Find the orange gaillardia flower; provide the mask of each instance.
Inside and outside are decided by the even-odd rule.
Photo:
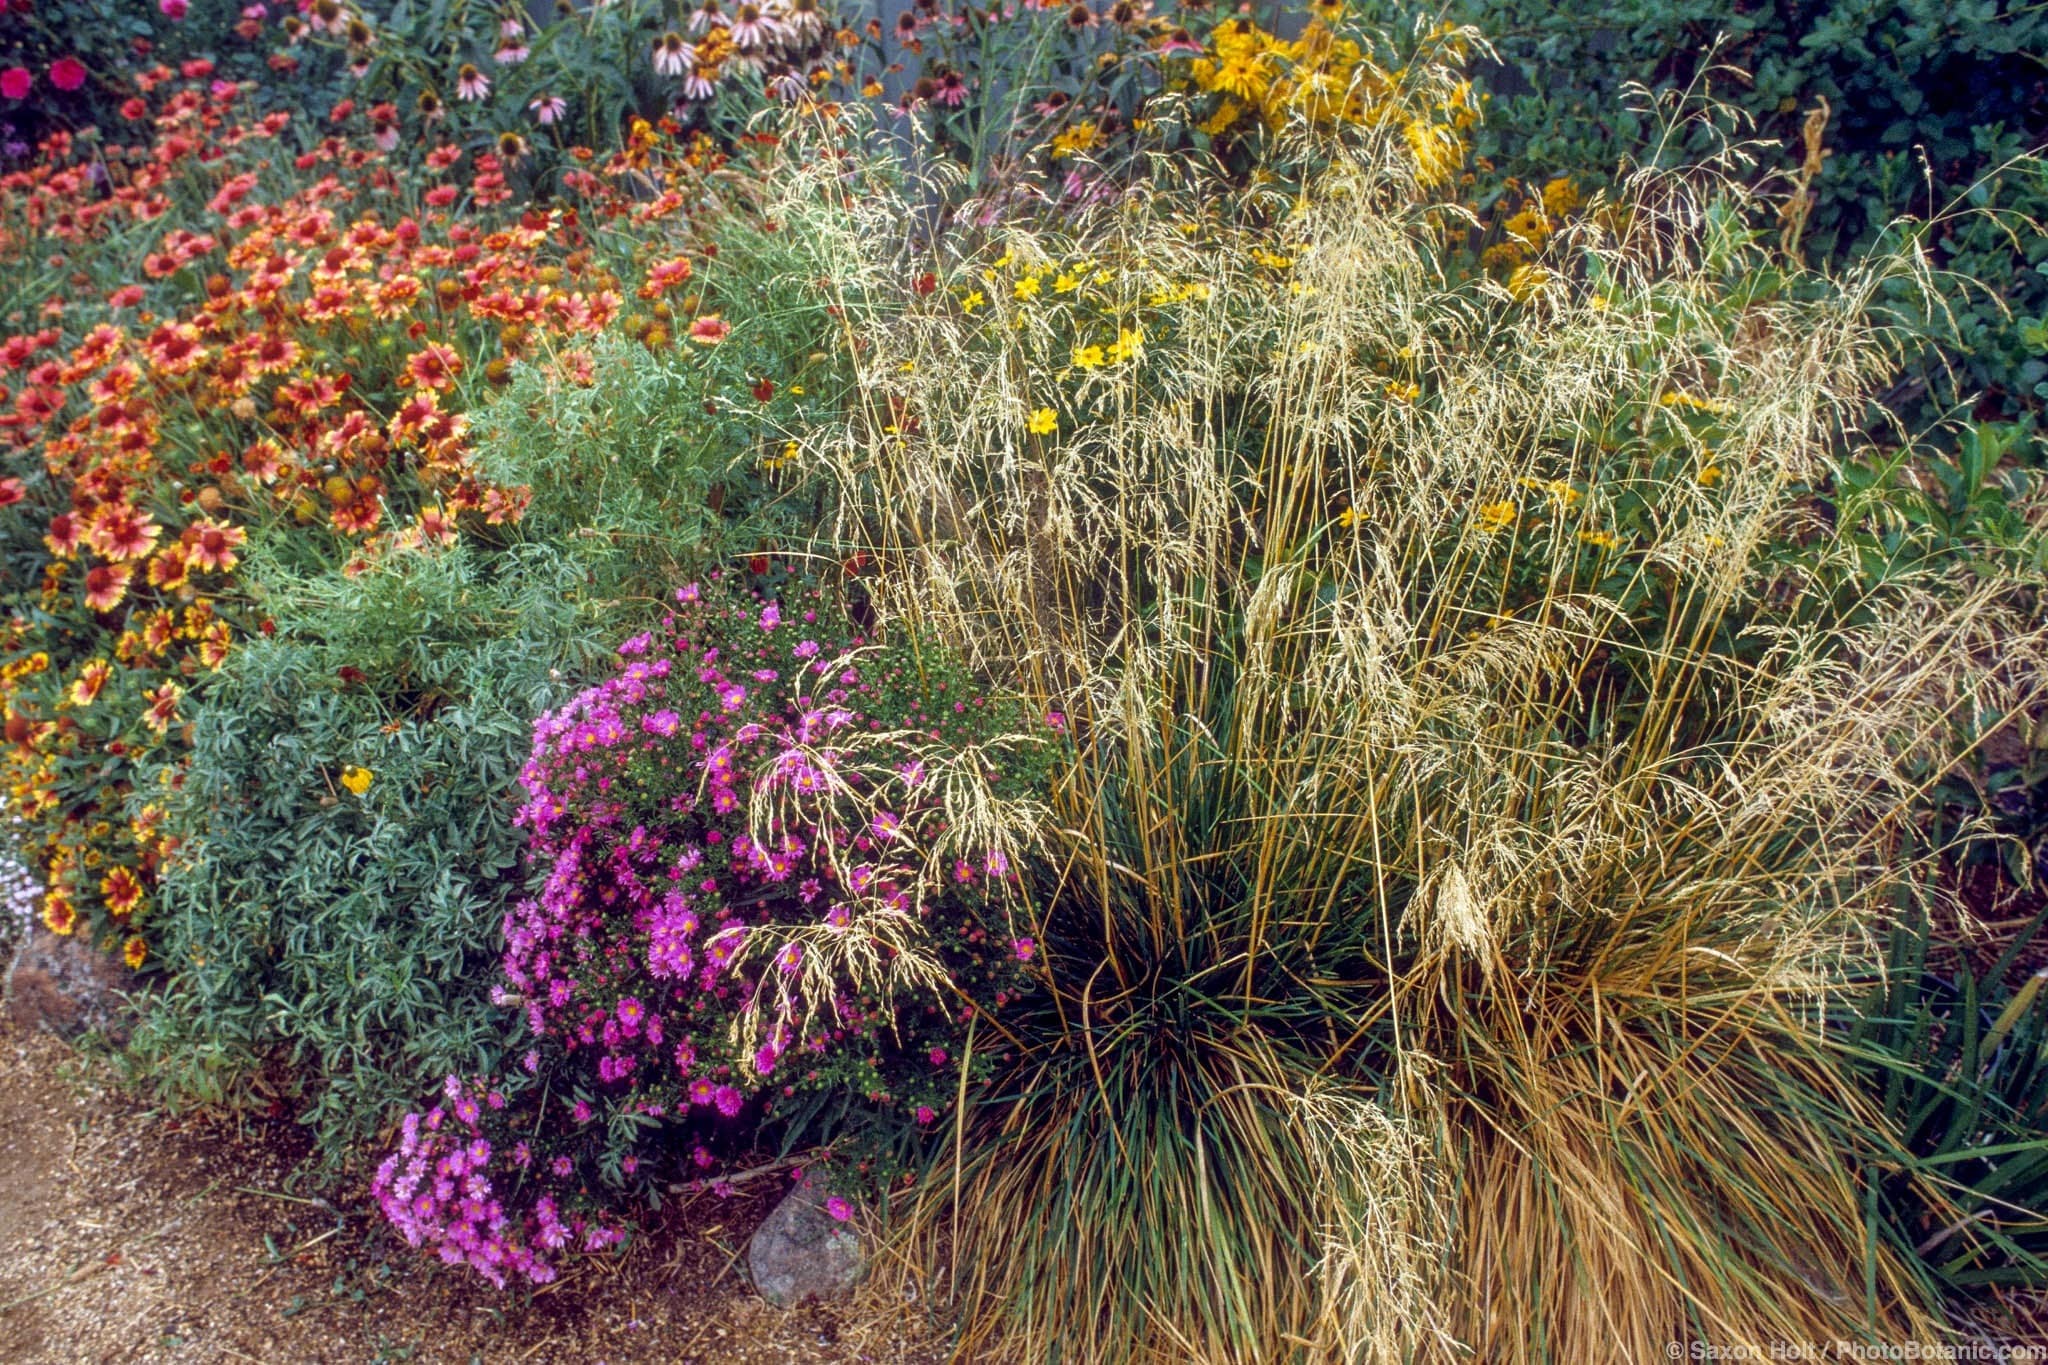
[[[146,577],[150,585],[168,593],[175,593],[186,585],[189,579],[190,562],[182,544],[174,544],[157,553],[149,562]]]
[[[143,699],[148,705],[143,718],[146,725],[158,734],[164,734],[175,717],[177,704],[182,695],[182,689],[174,682],[166,681],[158,688],[144,692]]]
[[[86,592],[85,601],[88,607],[95,611],[109,611],[121,602],[125,595],[132,575],[131,566],[124,564],[97,565],[87,572],[85,579]]]
[[[43,923],[51,932],[61,935],[70,935],[76,926],[76,912],[68,894],[61,888],[51,888],[45,895],[42,916]]]
[[[119,919],[128,916],[143,902],[144,890],[141,880],[132,869],[124,865],[116,865],[100,879],[99,888],[110,913]]]
[[[171,611],[160,609],[151,613],[144,624],[141,638],[145,647],[154,653],[161,654],[174,643],[176,636],[176,623]]]
[[[95,658],[83,666],[77,679],[73,682],[69,694],[70,699],[74,705],[81,707],[90,706],[112,676],[112,668],[105,660]]]
[[[139,969],[147,958],[147,946],[145,940],[139,935],[132,935],[125,942],[123,950],[124,961],[132,969]]]
[[[227,622],[217,621],[207,627],[199,640],[198,651],[202,664],[209,669],[218,669],[227,658],[233,637]]]
[[[161,529],[148,514],[125,503],[113,503],[102,507],[91,523],[87,536],[94,550],[109,560],[122,561],[139,558],[147,554],[161,535]]]
[[[427,346],[407,357],[405,373],[399,378],[402,384],[438,391],[448,389],[464,368],[460,355],[448,346],[436,343]]]
[[[194,564],[207,570],[224,573],[232,570],[238,562],[237,550],[246,542],[246,533],[242,528],[202,519],[186,530],[183,538],[188,542],[190,558]]]

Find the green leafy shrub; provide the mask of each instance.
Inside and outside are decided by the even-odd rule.
[[[1938,264],[1954,271],[1957,287],[1924,321],[1943,353],[1927,358],[1902,398],[1931,385],[1936,402],[1908,412],[1918,423],[1947,412],[1956,394],[1985,393],[1983,415],[2017,417],[2048,400],[2048,352],[2039,325],[2048,308],[2048,238],[2026,220],[2048,217],[2048,169],[2014,159],[2048,143],[2048,92],[2035,54],[2048,48],[2048,18],[2039,7],[2006,0],[1959,6],[1936,0],[1831,0],[1812,6],[1740,6],[1709,0],[1605,6],[1517,0],[1468,0],[1453,12],[1488,35],[1499,60],[1473,69],[1488,110],[1474,147],[1490,172],[1473,184],[1474,204],[1504,222],[1553,178],[1574,177],[1582,188],[1612,182],[1621,164],[1686,165],[1731,135],[1776,139],[1785,150],[1766,154],[1762,169],[1792,177],[1805,159],[1804,121],[1823,99],[1830,111],[1799,241],[1814,258],[1841,263],[1876,245],[1886,224],[1906,213],[1933,224],[1917,235]],[[1690,92],[1733,103],[1741,126],[1670,106]],[[1631,86],[1646,90],[1662,107],[1631,106]],[[1367,3],[1365,12],[1388,18],[1399,7]]]
[[[133,1043],[138,1076],[176,1102],[249,1103],[260,1093],[296,1104],[331,1161],[380,1129],[393,1105],[415,1096],[423,1078],[495,1065],[502,1042],[484,999],[501,918],[521,882],[510,809],[533,713],[561,699],[598,649],[581,596],[586,565],[541,546],[483,559],[464,551],[400,557],[363,578],[321,577],[272,585],[277,634],[238,650],[195,715],[190,768],[158,801],[177,850],[164,878],[155,933],[165,971]]]

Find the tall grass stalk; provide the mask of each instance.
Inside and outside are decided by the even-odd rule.
[[[839,493],[838,541],[873,553],[879,610],[943,635],[1054,714],[1071,746],[1027,862],[1041,1002],[981,1033],[1004,1072],[960,1120],[958,1154],[925,1181],[915,1221],[962,1312],[962,1354],[1047,1359],[1645,1361],[1688,1339],[1751,1346],[1931,1330],[1916,1278],[1867,1228],[1859,1139],[1879,1122],[1828,1051],[1824,1024],[1844,985],[1865,971],[1892,898],[1923,894],[1922,861],[1900,853],[1918,763],[1943,753],[1958,720],[2039,696],[2044,630],[2020,585],[1928,571],[1871,596],[1836,590],[1829,529],[1805,494],[1855,438],[1899,351],[1877,308],[1886,291],[1926,285],[1925,261],[1886,257],[1838,280],[1795,274],[1742,225],[1760,206],[1712,170],[1636,180],[1508,288],[1449,277],[1445,241],[1457,225],[1399,127],[1358,132],[1298,191],[1227,192],[1171,168],[1097,213],[1007,217],[909,249],[891,229],[906,191],[822,155],[775,209],[840,306],[864,401],[842,427],[810,433],[802,458]],[[1094,365],[1079,348],[1129,331],[1129,354]],[[911,284],[935,254],[944,287],[927,298]]]

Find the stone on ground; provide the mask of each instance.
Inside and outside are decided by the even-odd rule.
[[[748,1263],[755,1286],[765,1300],[778,1307],[790,1308],[808,1298],[826,1302],[847,1295],[865,1272],[865,1261],[859,1236],[853,1227],[832,1217],[826,1208],[826,1193],[814,1182],[807,1180],[785,1198],[755,1232],[748,1246]]]

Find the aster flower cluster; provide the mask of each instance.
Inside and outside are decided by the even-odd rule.
[[[673,613],[618,647],[619,672],[537,720],[516,823],[526,829],[538,888],[505,918],[501,1002],[530,1042],[508,1089],[539,1113],[519,1119],[513,1165],[570,1208],[661,1176],[721,1186],[719,1168],[775,1124],[806,1142],[931,1129],[959,1093],[963,1035],[976,1012],[1001,1012],[1020,992],[1034,943],[1018,914],[1009,840],[1022,820],[985,820],[962,812],[1022,811],[1038,777],[1020,713],[976,694],[970,676],[938,652],[865,635],[822,588],[765,600],[715,581],[678,589]],[[441,1126],[412,1123],[376,1188],[387,1215],[411,1239],[491,1275],[559,1220],[554,1203],[508,1216],[486,1187],[490,1151],[417,1136]],[[423,1202],[420,1181],[452,1159],[451,1192]],[[803,1117],[828,1107],[843,1117],[831,1132],[805,1129]],[[450,1091],[458,1125],[490,1116]]]
[[[547,1255],[574,1249],[599,1252],[624,1237],[618,1227],[576,1215],[565,1221],[553,1196],[541,1194],[520,1218],[509,1217],[490,1172],[499,1151],[485,1132],[487,1119],[506,1109],[505,1093],[483,1082],[450,1075],[444,1085],[444,1102],[422,1113],[408,1113],[402,1121],[400,1147],[381,1164],[370,1186],[373,1198],[387,1218],[413,1247],[432,1246],[445,1263],[470,1266],[501,1289],[515,1273],[537,1284],[552,1281],[557,1274]],[[507,1161],[516,1173],[533,1164],[529,1144],[514,1144]]]
[[[966,915],[986,939],[1012,878],[1001,846],[975,846],[947,824],[942,779],[989,782],[1002,774],[974,769],[993,709],[958,676],[939,676],[853,632],[817,592],[790,608],[692,584],[678,591],[676,613],[620,647],[621,672],[538,721],[519,819],[547,876],[538,895],[518,905],[506,922],[505,976],[531,1031],[577,1059],[600,1086],[626,1085],[642,1114],[704,1108],[731,1119],[754,1090],[816,1076],[815,1062],[840,1044],[889,1029],[891,996],[901,987],[933,987],[943,971],[925,947],[930,919]]]

